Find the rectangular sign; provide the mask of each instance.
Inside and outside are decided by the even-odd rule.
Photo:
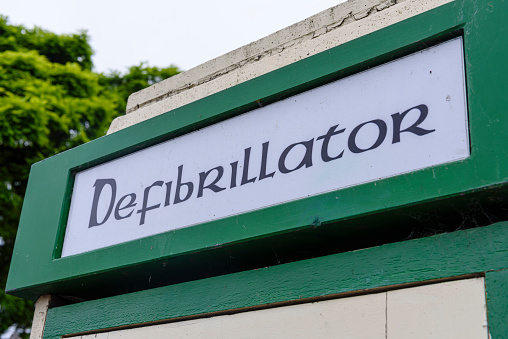
[[[436,46],[355,75],[328,84],[157,145],[80,172],[76,174],[63,248],[62,257],[73,255],[181,228],[307,197],[467,158],[470,154],[469,145],[462,38],[457,38]]]

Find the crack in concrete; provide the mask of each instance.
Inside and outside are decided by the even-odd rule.
[[[289,41],[242,60],[206,76],[196,81],[174,89],[163,94],[136,105],[126,110],[127,114],[134,112],[139,109],[169,98],[197,86],[202,85],[228,74],[249,64],[257,62],[266,57],[275,54],[281,53],[286,49],[302,43],[308,40],[317,38],[321,36],[346,25],[366,18],[406,0],[381,0],[380,2],[356,13],[350,12],[336,22],[316,29],[313,31]],[[330,10],[333,12],[333,8]]]

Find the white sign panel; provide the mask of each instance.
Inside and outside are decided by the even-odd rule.
[[[274,205],[466,158],[469,154],[469,148],[462,38],[456,39],[358,74],[328,84],[177,138],[83,171],[76,174],[62,256],[77,254],[172,230]]]

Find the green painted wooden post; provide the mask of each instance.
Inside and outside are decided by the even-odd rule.
[[[489,328],[492,339],[493,338],[499,339],[508,338],[508,269],[487,272],[485,276],[486,280],[486,291]],[[505,255],[508,255],[508,254],[505,250]]]

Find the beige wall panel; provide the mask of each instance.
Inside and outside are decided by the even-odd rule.
[[[441,339],[459,338],[464,339],[475,338],[488,339],[488,332],[486,314],[486,304],[484,284],[484,278],[471,279],[455,281],[392,291],[387,293],[387,339],[413,339],[424,338]]]

